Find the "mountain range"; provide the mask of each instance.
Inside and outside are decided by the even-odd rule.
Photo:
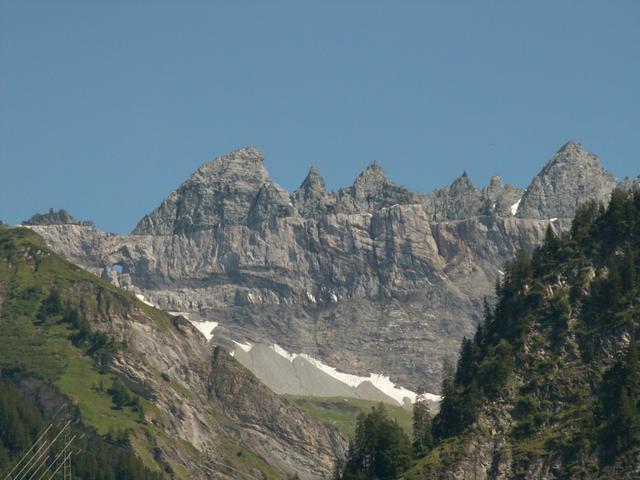
[[[606,203],[614,187],[635,188],[639,180],[619,182],[576,141],[563,146],[524,189],[506,184],[496,175],[485,188],[476,187],[465,172],[448,187],[425,194],[412,192],[389,179],[377,162],[368,166],[349,187],[329,192],[317,168],[312,167],[299,188],[291,194],[272,181],[265,167],[263,154],[255,148],[243,148],[204,164],[152,212],[144,216],[129,236],[101,232],[91,222],[79,221],[64,211],[40,214],[22,223],[40,234],[50,248],[93,273],[133,293],[153,305],[193,321],[213,343],[227,350],[277,393],[357,396],[396,404],[412,398],[417,389],[439,394],[443,361],[455,358],[463,337],[471,338],[481,319],[483,298],[492,296],[496,279],[502,276],[505,263],[520,249],[531,251],[542,242],[548,225],[558,232],[567,230],[578,206],[591,199]]]
[[[400,462],[375,461],[408,479],[443,478],[635,478],[640,430],[640,407],[633,402],[640,391],[640,364],[637,351],[637,244],[640,179],[619,182],[576,142],[567,143],[551,158],[525,190],[505,184],[495,175],[484,189],[476,187],[465,173],[446,188],[426,194],[412,192],[388,179],[379,163],[373,163],[349,186],[330,193],[316,167],[291,195],[270,179],[260,151],[246,147],[206,163],[125,236],[102,232],[90,221],[79,220],[63,209],[35,215],[16,229],[0,224],[0,430],[0,469],[8,469],[44,426],[64,408],[86,453],[76,459],[72,469],[86,479],[97,475],[158,479],[254,476],[269,478],[354,478],[371,468],[366,454],[372,443],[361,435],[370,417],[369,429],[391,428]],[[439,411],[431,428],[427,413],[419,425],[431,433],[413,450],[396,422],[418,397],[421,407]],[[385,423],[383,406],[354,419],[371,404],[350,397],[394,404],[396,420]],[[357,437],[350,445],[334,426]]]

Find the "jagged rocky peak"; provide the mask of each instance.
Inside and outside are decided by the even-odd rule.
[[[293,195],[298,200],[305,200],[314,199],[326,196],[327,192],[325,182],[316,166],[312,166],[303,182]]]
[[[37,213],[27,220],[22,222],[23,225],[30,225],[28,226],[37,225],[41,226],[50,225],[71,225],[94,226],[94,223],[90,221],[83,221],[76,218],[64,209],[56,210],[50,208],[48,212],[43,214]]]
[[[432,192],[424,197],[423,201],[430,213],[431,221],[447,221],[473,217],[479,215],[483,204],[482,191],[471,181],[465,169],[462,175],[457,178],[447,187]]]
[[[480,191],[471,180],[468,175],[467,171],[465,169],[462,174],[457,178],[453,181],[449,188],[452,193],[458,192],[471,191]]]
[[[335,198],[327,192],[325,182],[316,166],[312,166],[309,171],[306,177],[298,189],[292,195],[292,200],[298,212],[304,217],[316,217],[321,215],[327,213],[335,202]]]
[[[377,161],[372,161],[356,179],[354,183],[354,189],[357,190],[372,190],[370,189],[378,190],[388,183],[394,183],[389,179],[388,179],[382,167]]]
[[[556,218],[568,218],[572,217],[577,207],[581,204],[591,199],[607,203],[610,194],[617,184],[615,177],[600,164],[596,155],[589,152],[578,143],[574,141],[570,141],[561,148],[532,181],[523,196],[516,215],[522,218],[537,218],[541,219]]]
[[[501,176],[498,174],[494,174],[491,178],[488,187],[487,187],[489,191],[498,191],[504,188],[504,183]]]
[[[318,168],[314,165],[312,165],[301,187],[306,190],[308,189],[313,190],[326,190],[325,182],[320,173]]]
[[[153,212],[142,219],[134,230],[133,234],[171,235],[210,229],[220,225],[258,225],[271,216],[284,216],[292,214],[288,193],[272,181],[264,165],[262,151],[252,147],[245,147],[215,159],[203,165]]]
[[[185,182],[184,186],[190,183],[214,184],[218,183],[222,180],[238,180],[243,182],[261,185],[269,180],[269,175],[264,165],[264,155],[260,150],[254,147],[245,147],[236,150],[227,155],[220,156],[211,161],[204,164]]]
[[[352,187],[340,189],[337,196],[336,211],[348,213],[355,213],[374,212],[382,208],[399,205],[420,203],[420,196],[409,191],[406,187],[398,185],[387,177],[382,167],[378,162],[374,161],[357,177]]]
[[[509,184],[504,184],[501,176],[496,174],[492,176],[488,186],[483,189],[484,204],[483,209],[483,214],[496,214],[500,216],[512,216],[517,204],[524,192],[524,190],[513,186]]]

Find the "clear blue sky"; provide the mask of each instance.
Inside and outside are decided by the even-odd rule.
[[[485,185],[493,172],[500,172],[505,180],[524,187],[565,140],[576,139],[597,155],[617,177],[640,175],[640,1],[594,1],[424,1],[307,0],[285,1],[50,1],[0,0],[0,218],[14,224],[50,207],[65,208],[109,231],[127,232],[203,162],[241,146],[254,145],[263,149],[273,179],[291,191],[299,185],[311,164],[316,164],[332,189],[349,184],[368,163],[378,159],[392,179],[423,193],[448,184],[465,169],[477,184]]]

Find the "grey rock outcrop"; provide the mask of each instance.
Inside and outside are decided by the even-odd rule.
[[[131,433],[132,446],[139,455],[153,452],[154,461],[169,460],[176,479],[240,478],[261,478],[266,471],[273,478],[290,478],[295,472],[300,479],[315,480],[330,478],[336,461],[344,458],[347,442],[336,430],[313,419],[268,388],[223,350],[212,347],[191,323],[181,316],[172,316],[143,304],[132,295],[84,273],[49,250],[34,233],[3,229],[0,286],[0,308],[8,294],[22,291],[22,285],[14,279],[32,271],[31,284],[43,289],[50,285],[62,285],[60,293],[65,308],[73,308],[93,331],[105,332],[116,346],[110,349],[109,360],[102,362],[99,368],[109,372],[103,377],[106,383],[115,374],[133,391],[145,399],[145,414],[131,430],[142,434]],[[80,349],[75,351],[67,334],[58,339],[70,351],[82,369],[58,359],[69,381],[76,382],[82,376],[95,374],[98,368]],[[73,386],[73,400],[84,414],[84,407],[95,401],[89,390],[89,382]],[[1,356],[4,366],[23,370],[20,357]],[[41,228],[95,232],[81,225],[54,225]],[[41,356],[42,350],[23,340],[25,356]],[[94,414],[93,418],[109,427],[117,416]],[[21,342],[22,326],[8,337]],[[14,238],[29,239],[20,246]],[[86,310],[84,301],[93,306]]]
[[[494,213],[499,216],[513,216],[517,206],[524,193],[524,190],[508,184],[504,184],[502,178],[498,175],[493,175],[489,184],[483,191],[483,198],[484,202],[482,208],[482,213],[487,214]]]
[[[303,217],[312,218],[316,218],[335,210],[335,196],[328,194],[324,180],[315,166],[312,166],[307,176],[299,188],[292,194],[292,201],[295,206],[298,213]]]
[[[253,225],[260,224],[265,218],[287,216],[293,213],[287,192],[271,181],[263,163],[263,155],[258,149],[248,147],[238,150],[203,165],[176,191],[163,201],[160,207],[142,219],[133,231],[134,234],[164,235],[181,234],[210,230],[222,226],[245,225],[249,222]]]
[[[579,205],[589,200],[594,200],[607,203],[610,194],[617,184],[616,179],[602,167],[596,156],[588,152],[578,143],[571,141],[562,147],[533,180],[522,197],[517,214],[521,218],[537,218],[541,219],[558,218],[571,218]]]
[[[76,225],[33,226],[51,246],[75,262],[121,286],[142,294],[161,308],[219,322],[213,342],[232,347],[232,340],[257,344],[278,344],[290,352],[306,353],[350,374],[382,373],[408,388],[425,387],[434,394],[439,388],[442,359],[456,356],[462,336],[473,336],[484,296],[491,296],[497,275],[518,249],[532,249],[543,240],[548,224],[559,230],[567,229],[575,207],[588,198],[606,199],[616,184],[592,155],[570,143],[556,155],[530,187],[514,218],[512,210],[524,191],[505,184],[496,176],[484,190],[475,186],[465,173],[448,187],[426,195],[413,193],[389,180],[379,165],[371,164],[350,187],[328,193],[318,171],[313,168],[299,189],[290,196],[270,179],[257,149],[242,149],[205,164],[157,209],[142,219],[131,236],[119,236]]]
[[[336,212],[348,214],[369,212],[370,213],[396,205],[405,205],[419,202],[419,195],[413,193],[404,187],[397,185],[387,177],[379,163],[373,162],[358,176],[352,187],[340,189],[337,194],[336,203]]]
[[[439,222],[466,219],[483,215],[496,215],[502,217],[513,216],[513,206],[522,196],[524,190],[503,183],[502,179],[498,174],[492,177],[488,186],[482,189],[473,184],[466,171],[449,186],[426,195],[422,199],[422,203],[427,207],[432,221]]]
[[[474,185],[465,171],[462,175],[455,180],[450,186],[440,190],[436,190],[425,198],[425,202],[431,213],[431,221],[438,221],[458,220],[472,217],[478,215],[483,203],[482,193],[480,189]]]
[[[28,220],[21,223],[24,225],[30,226],[39,225],[71,225],[94,226],[93,222],[79,220],[64,209],[56,211],[54,209],[50,209],[47,213],[42,214],[36,213]]]

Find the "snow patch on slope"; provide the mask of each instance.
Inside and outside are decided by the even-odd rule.
[[[148,305],[154,307],[156,307],[157,306],[152,303],[151,303],[146,300],[144,295],[136,293],[135,295],[139,300]]]
[[[209,342],[213,337],[213,332],[219,324],[218,322],[210,321],[197,321],[189,320],[205,337]]]
[[[512,215],[515,216],[517,213],[519,206],[521,202],[522,198],[519,199],[519,200],[510,207]]]
[[[292,354],[275,343],[271,347],[274,352],[292,362],[298,357],[302,358],[323,372],[335,379],[351,387],[356,388],[364,382],[368,381],[376,388],[395,400],[401,405],[404,403],[404,399],[407,398],[413,403],[416,399],[417,394],[410,390],[395,385],[388,376],[372,373],[369,377],[365,377],[341,372],[334,368],[325,364],[318,360],[306,354]],[[440,401],[442,397],[432,394],[425,394],[425,398],[432,401]]]
[[[254,345],[253,344],[249,342],[243,343],[238,342],[234,340],[233,343],[235,344],[241,349],[245,352],[250,352]]]

